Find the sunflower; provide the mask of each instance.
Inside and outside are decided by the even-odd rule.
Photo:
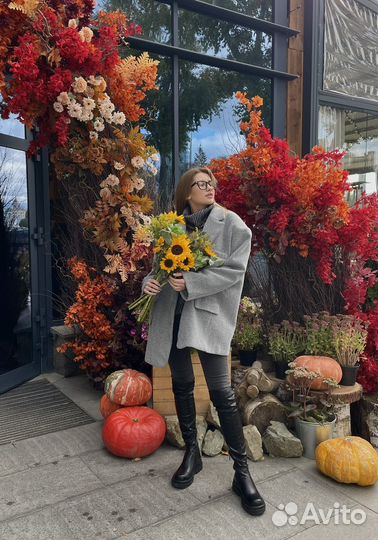
[[[174,257],[181,258],[188,252],[190,252],[190,244],[191,242],[189,238],[185,235],[182,235],[178,236],[173,236],[172,239],[172,243],[170,247],[169,251]]]
[[[153,249],[154,253],[159,253],[161,251],[165,241],[164,242],[164,238],[161,236],[160,236],[157,242],[157,244]]]
[[[173,272],[177,267],[177,263],[175,258],[171,254],[167,253],[166,257],[160,262],[160,268],[168,272],[169,273]]]
[[[190,252],[188,252],[184,257],[179,260],[177,265],[180,269],[184,271],[188,271],[195,267],[195,259],[194,255]]]
[[[205,253],[210,257],[215,257],[217,255],[215,251],[214,251],[210,245],[206,245],[204,249]]]

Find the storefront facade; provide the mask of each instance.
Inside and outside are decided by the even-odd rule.
[[[337,0],[290,1],[222,0],[215,1],[185,0],[116,0],[98,4],[98,9],[121,9],[128,13],[131,21],[142,26],[144,34],[128,38],[129,47],[123,53],[139,55],[145,51],[159,62],[158,90],[150,92],[143,105],[147,113],[141,125],[149,144],[154,145],[160,156],[160,167],[156,179],[156,211],[171,209],[174,189],[183,171],[194,165],[207,165],[211,159],[229,156],[244,147],[238,126],[244,114],[234,96],[236,90],[247,92],[248,96],[260,95],[264,99],[263,118],[275,137],[287,138],[293,149],[302,155],[318,143],[329,149],[345,145],[350,149],[344,164],[351,172],[355,198],[364,187],[369,192],[377,190],[378,122],[377,77],[372,76],[372,70],[376,69],[370,56],[376,30],[377,4],[371,1]],[[35,160],[26,160],[26,151],[32,136],[15,118],[0,122],[0,144],[2,155],[1,189],[3,234],[1,247],[3,260],[12,261],[13,274],[3,265],[5,291],[18,282],[19,292],[4,297],[1,345],[0,391],[4,391],[52,367],[52,344],[49,332],[51,326],[63,323],[64,313],[61,308],[59,278],[59,239],[57,233],[57,201],[46,150]],[[340,36],[350,37],[349,32],[355,32],[357,45],[350,49]],[[356,32],[361,19],[364,32]],[[354,79],[347,77],[350,69],[355,75]]]

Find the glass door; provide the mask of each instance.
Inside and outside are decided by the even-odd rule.
[[[40,283],[38,276],[38,265],[39,259],[38,248],[43,240],[42,229],[38,228],[37,214],[36,163],[26,158],[26,153],[29,143],[25,134],[25,127],[13,117],[8,120],[0,120],[0,393],[5,391],[41,373],[43,350],[41,346],[42,332],[41,324]]]

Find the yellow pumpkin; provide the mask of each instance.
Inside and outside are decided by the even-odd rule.
[[[343,438],[339,438],[329,439],[320,443],[317,447],[315,453],[317,468],[324,474],[341,483],[355,483],[362,486],[367,486],[375,484],[378,478],[378,458],[376,450],[368,441],[357,436],[350,436]]]

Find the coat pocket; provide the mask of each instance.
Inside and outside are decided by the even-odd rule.
[[[208,296],[195,299],[194,300],[194,304],[195,308],[211,312],[211,313],[218,314],[220,310],[219,302],[215,296],[216,295],[210,295]]]

